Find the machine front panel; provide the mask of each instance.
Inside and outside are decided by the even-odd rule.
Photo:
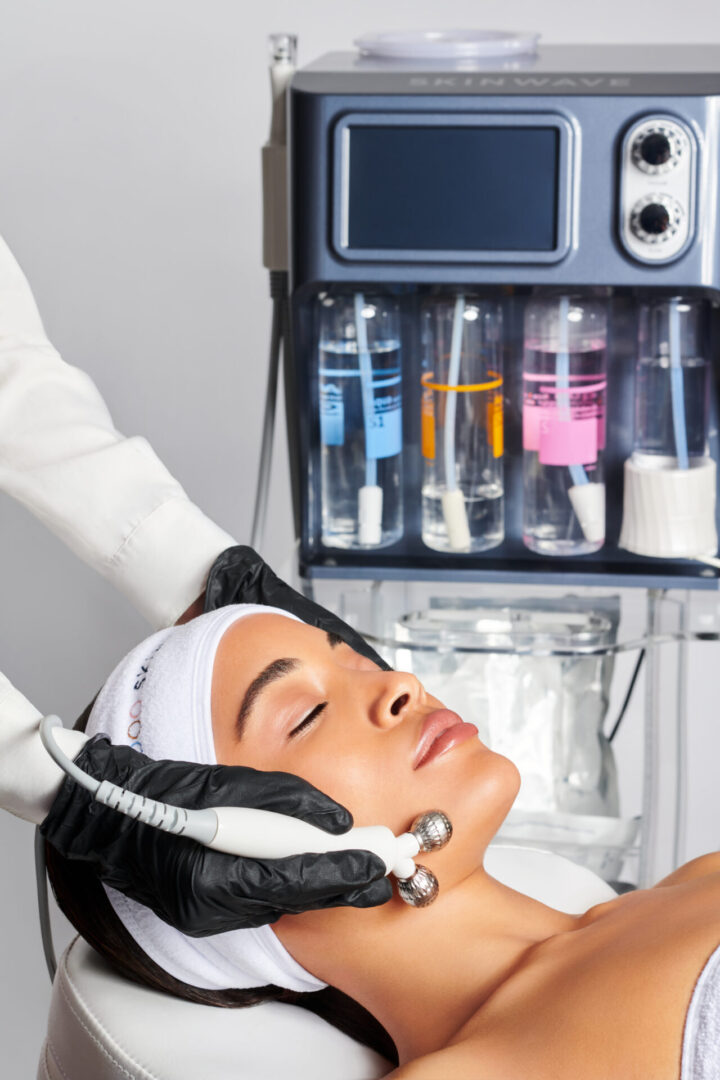
[[[293,339],[286,375],[292,437],[291,462],[301,567],[304,574],[375,578],[452,577],[462,580],[555,580],[717,588],[718,569],[684,557],[649,557],[621,546],[626,463],[637,447],[637,429],[656,408],[682,461],[671,369],[685,365],[686,392],[711,368],[708,396],[695,410],[710,457],[717,460],[717,352],[720,344],[717,221],[720,111],[717,98],[607,94],[481,94],[352,94],[311,92],[307,77],[291,93],[291,295]],[[502,457],[502,536],[482,549],[434,546],[427,520],[429,502],[445,500],[452,487],[434,484],[430,462],[447,475],[452,455],[471,452],[442,439],[448,408],[475,417],[474,455]],[[552,557],[528,547],[528,460],[535,454],[587,500],[601,448],[604,543],[598,548],[558,544]],[[531,341],[532,306],[564,296],[566,305],[605,305],[596,364],[592,334],[576,350],[560,337],[545,352]],[[453,308],[460,300],[498,324],[495,351],[481,374],[454,382],[447,371],[453,355]],[[697,318],[704,325],[700,357],[680,356],[676,330],[666,331],[660,351],[641,366],[643,325],[664,302],[673,319]],[[366,525],[363,541],[337,539],[328,518],[329,490],[340,500],[344,489]],[[376,340],[363,342],[361,327],[375,311],[391,328]],[[573,452],[559,448],[553,432],[566,422],[574,425]],[[655,405],[637,407],[640,385],[649,386]],[[665,157],[650,154],[667,135],[671,152]],[[444,504],[439,524],[451,532],[451,513]],[[542,484],[534,494],[541,516]],[[435,347],[436,365],[426,362]]]
[[[352,282],[362,275],[374,281],[436,283],[443,281],[524,285],[603,285],[649,287],[703,287],[720,292],[720,260],[716,225],[720,161],[720,111],[712,98],[562,96],[504,97],[369,95],[326,96],[296,92],[291,94],[291,271],[294,288],[307,283]],[[431,112],[443,128],[454,127],[459,117],[470,117],[479,129],[493,124],[546,123],[549,115],[557,125],[560,139],[557,179],[558,243],[553,252],[533,250],[532,230],[527,230],[524,248],[491,253],[468,244],[460,253],[423,247],[416,241],[412,249],[353,247],[349,235],[347,169],[339,132],[347,130],[348,117],[366,116],[377,126],[379,118],[425,116]],[[648,175],[640,192],[624,184],[623,145],[628,132],[641,121],[657,117],[675,120],[692,138],[693,173],[681,209],[691,226],[686,244],[667,261],[654,261],[652,275],[624,237],[620,216],[622,199],[633,199],[624,215],[629,219],[639,197],[663,191],[663,178]],[[547,158],[527,157],[520,180],[508,175],[507,185],[524,185],[544,207],[548,204],[534,189],[535,170],[547,176]],[[453,218],[478,219],[478,204],[471,185],[464,187],[464,202],[453,206]],[[382,162],[379,158],[373,187],[379,205],[384,198]],[[434,218],[447,212],[446,200],[435,204]],[[432,155],[425,166],[436,168]],[[377,216],[388,215],[378,204]]]

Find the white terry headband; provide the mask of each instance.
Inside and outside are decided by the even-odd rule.
[[[226,630],[239,619],[254,614],[274,614],[301,621],[281,608],[237,603],[203,615],[182,626],[162,629],[136,646],[113,671],[95,701],[86,729],[87,735],[107,734],[113,744],[131,746],[154,759],[168,759],[210,765],[217,765],[212,728],[211,707],[212,674],[216,652]],[[105,891],[118,918],[145,953],[169,974],[190,985],[208,989],[248,989],[272,984],[295,991],[316,991],[327,985],[305,970],[287,951],[269,926],[225,932],[204,938],[189,937],[159,918],[152,910],[105,885]]]

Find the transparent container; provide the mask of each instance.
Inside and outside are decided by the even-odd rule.
[[[649,467],[657,467],[659,457],[670,467],[689,467],[689,458],[708,456],[708,444],[710,371],[707,350],[704,302],[673,298],[642,305],[639,310],[638,360],[636,370],[635,409],[635,459]]]
[[[493,750],[510,758],[521,772],[521,789],[496,837],[496,841],[551,850],[593,870],[611,882],[621,877],[624,861],[638,850],[640,816],[622,816],[614,748],[604,731],[615,664],[620,608],[619,597],[565,597],[551,598],[532,597],[496,601],[434,596],[428,605],[386,622],[383,654],[396,669],[412,671],[430,693],[478,728],[480,738]]]
[[[638,320],[638,354],[635,383],[635,426],[634,449],[624,468],[624,502],[620,546],[647,557],[711,558],[718,548],[715,515],[716,490],[716,465],[709,453],[710,371],[708,348],[708,302],[672,297],[652,300],[640,305]]]
[[[527,548],[547,556],[575,556],[601,549],[605,538],[605,493],[603,467],[605,440],[606,395],[607,311],[604,301],[585,296],[555,296],[530,300],[525,311],[523,377],[523,452],[524,492],[523,538]]]
[[[429,300],[422,312],[423,365],[422,384],[422,541],[437,551],[478,552],[497,546],[504,539],[502,314],[499,304],[466,294]]]
[[[402,481],[402,382],[399,307],[392,298],[358,292],[344,295],[323,295],[319,297],[319,398],[321,457],[322,542],[325,546],[348,549],[382,548],[399,540],[403,532]]]

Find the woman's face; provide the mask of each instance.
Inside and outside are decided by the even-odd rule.
[[[453,843],[431,857],[456,867],[461,877],[475,869],[518,792],[519,776],[516,767],[507,759],[490,751],[474,734],[441,753],[418,763],[418,748],[427,716],[444,707],[409,673],[382,670],[345,644],[306,624],[274,614],[258,614],[241,619],[227,630],[216,653],[212,686],[212,720],[217,762],[297,774],[350,810],[357,825],[382,824],[401,834],[418,814],[433,808],[442,809],[454,824]]]

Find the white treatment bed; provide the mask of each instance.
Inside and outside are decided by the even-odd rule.
[[[76,938],[60,960],[53,987],[47,1034],[40,1058],[37,1080],[302,1080],[377,1080],[391,1071],[388,1062],[305,1010],[272,1002],[248,1009],[222,1009],[190,1003],[137,985],[117,975],[82,939]],[[616,895],[610,886],[596,875],[555,854],[529,848],[493,844],[488,851],[484,865],[497,879],[550,905],[571,913],[579,913]]]

